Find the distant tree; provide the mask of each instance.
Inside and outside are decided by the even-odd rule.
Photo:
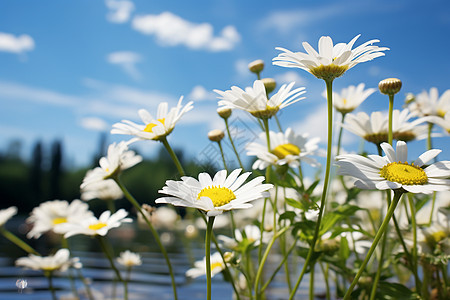
[[[62,143],[59,139],[53,143],[51,150],[51,164],[49,172],[49,182],[50,186],[49,189],[50,195],[49,193],[50,199],[61,199],[61,183],[63,174],[62,163],[62,155],[63,157],[62,148]]]
[[[32,156],[32,160],[31,160],[29,177],[30,187],[32,202],[36,204],[40,203],[43,199],[43,167],[42,169],[43,161],[43,149],[41,141],[37,141],[33,149]]]

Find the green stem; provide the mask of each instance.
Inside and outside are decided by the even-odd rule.
[[[394,98],[394,94],[389,94],[389,125],[388,138],[388,142],[391,146],[393,143],[393,112]]]
[[[314,280],[315,270],[313,267],[310,271],[310,275],[309,290],[309,300],[314,300]]]
[[[185,176],[185,172],[178,158],[173,150],[170,146],[168,142],[166,137],[165,137],[160,140],[163,144],[171,157],[178,170],[180,176]]]
[[[77,299],[80,298],[78,292],[76,288],[75,282],[72,271],[73,271],[72,267],[70,267],[68,271],[68,276],[73,294],[75,295]],[[71,253],[69,246],[68,240],[62,236],[61,240],[61,244],[62,248],[65,248],[69,250],[70,254],[70,256],[72,256]]]
[[[320,266],[323,274],[326,288],[326,298],[327,300],[331,299],[330,287],[329,282],[329,266],[327,262],[326,267],[325,269],[322,263],[319,263]]]
[[[415,208],[412,196],[411,194],[408,194],[408,200],[410,208],[411,214],[411,224],[413,231],[413,247],[411,253],[411,268],[415,277],[415,280],[416,290],[419,291],[421,290],[421,283],[419,278],[417,274],[418,274],[418,268],[417,264],[418,262],[417,241],[417,224],[415,216],[416,212],[415,213]]]
[[[116,200],[114,200],[108,199],[110,200],[106,200],[108,210],[112,211],[111,212],[111,214],[115,213],[116,211],[115,203],[114,201]]]
[[[335,155],[339,155],[340,153],[341,144],[343,131],[343,126],[340,126],[339,135],[338,134],[337,149],[337,154]],[[346,113],[341,113],[342,115],[341,121],[342,125],[344,122],[344,118],[345,120]]]
[[[431,135],[434,124],[434,123],[429,122],[428,124],[428,128],[427,143],[427,150],[431,150],[432,148],[432,137]]]
[[[374,300],[375,298],[379,280],[381,275],[382,270],[384,261],[384,254],[386,246],[387,236],[387,234],[386,233],[383,237],[381,248],[381,252],[379,256],[378,261],[377,271],[375,277],[373,281],[372,288],[369,300]]]
[[[332,115],[333,111],[332,98],[332,80],[325,80],[327,89],[327,96],[328,118],[328,128],[327,151],[327,158],[325,175],[322,194],[318,217],[314,234],[311,244],[311,246],[309,250],[299,277],[290,295],[289,300],[293,299],[302,280],[308,266],[309,266],[315,246],[319,236],[319,232],[323,214],[326,206],[326,200],[328,185],[330,177],[332,149],[332,130],[333,124]]]
[[[29,254],[32,254],[40,256],[40,254],[34,249],[25,242],[11,232],[6,229],[2,226],[0,226],[0,233],[2,233],[4,237],[11,241],[13,243],[17,246],[22,249]]]
[[[57,298],[54,286],[53,285],[53,272],[51,271],[46,271],[45,274],[48,280],[49,288],[49,289],[51,292],[52,298],[53,300],[57,300]]]
[[[428,225],[431,225],[433,217],[434,210],[435,208],[436,196],[436,192],[433,192],[432,201],[432,205],[430,214],[429,219]]]
[[[108,247],[105,240],[105,237],[98,235],[96,236],[103,251],[109,262],[111,267],[115,273],[118,280],[122,282],[123,283],[124,282],[122,277],[121,276],[119,271],[115,265],[114,262],[113,258],[111,254],[108,250]]]
[[[173,269],[169,258],[166,250],[161,241],[158,233],[153,226],[137,201],[129,192],[118,177],[114,178],[114,179],[128,200],[140,214],[143,218],[148,226],[160,250],[163,255],[167,265],[171,279],[172,289],[173,289],[174,299],[177,300],[177,295],[176,284]]]
[[[264,127],[266,135],[267,142],[267,146],[269,153],[271,150],[271,145],[270,141],[269,120],[268,118],[263,118]]]
[[[217,142],[219,147],[223,163],[225,170],[229,171],[228,170],[228,169],[225,158],[222,146],[220,141]]]
[[[213,226],[214,221],[215,217],[208,217],[207,230],[206,229],[205,244],[205,248],[206,268],[207,290],[207,300],[211,300],[211,261],[210,263],[211,255],[210,250],[211,242],[211,238]]]
[[[276,114],[274,117],[276,121],[277,125],[278,128],[280,132],[283,132],[281,124]]]
[[[241,169],[243,173],[245,170],[235,146],[230,132],[228,121],[227,119],[224,119],[225,124],[229,140],[230,140],[230,143],[236,156]]]
[[[385,232],[388,226],[389,222],[393,215],[399,201],[403,193],[401,190],[394,190],[394,196],[393,200],[390,205],[387,213],[375,237],[371,247],[368,252],[364,260],[361,265],[359,270],[344,296],[343,300],[349,300],[352,292],[364,270],[366,266],[377,246],[379,241]]]
[[[289,227],[285,227],[278,232],[279,233],[274,234],[265,251],[260,263],[255,277],[254,290],[256,297],[256,299],[260,299],[261,295],[261,291],[259,291],[259,286],[262,273],[264,266],[269,254],[272,247],[273,246],[276,239],[283,234],[289,229]]]

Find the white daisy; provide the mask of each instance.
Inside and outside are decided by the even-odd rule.
[[[79,262],[79,258],[70,258],[70,253],[68,249],[63,248],[58,250],[54,255],[46,256],[44,257],[32,254],[29,254],[28,257],[23,257],[16,260],[15,264],[18,266],[34,270],[51,271],[63,271],[67,270],[71,266],[77,268],[81,268],[81,263]]]
[[[93,216],[87,204],[77,199],[70,202],[63,200],[55,200],[42,203],[33,209],[27,221],[27,223],[34,225],[27,235],[28,238],[38,238],[45,232],[53,230],[59,224],[75,221]]]
[[[411,111],[416,112],[420,116],[438,116],[443,117],[446,113],[450,111],[450,89],[445,91],[439,98],[438,88],[431,87],[428,94],[426,90],[417,95],[412,102],[408,106]]]
[[[128,223],[132,222],[132,218],[126,218],[128,212],[124,209],[119,209],[116,213],[112,214],[108,211],[103,212],[98,219],[94,216],[87,218],[79,219],[69,223],[70,222],[63,223],[55,226],[54,231],[57,233],[64,234],[64,237],[67,238],[71,236],[80,234],[93,236],[97,235],[104,236],[107,234],[110,229],[119,227],[123,223]]]
[[[234,233],[235,238],[231,238],[223,235],[219,235],[218,238],[227,248],[231,249],[235,249],[238,245],[243,243],[246,245],[258,246],[261,241],[261,232],[259,227],[252,224],[250,224],[245,226],[243,230],[235,229]],[[266,231],[263,235],[263,243],[269,243],[270,237]]]
[[[388,114],[379,111],[371,112],[370,118],[365,112],[360,112],[355,115],[351,113],[347,114],[344,124],[341,124],[345,129],[359,136],[368,141],[378,145],[383,142],[387,142],[388,138],[388,122],[389,118]],[[411,113],[407,108],[401,111],[397,110],[393,110],[393,138],[397,140],[410,141],[412,140],[426,138],[428,127],[427,125],[419,125],[427,121],[425,118],[419,118],[413,121],[409,122],[411,118],[415,117],[416,113]]]
[[[107,201],[110,200],[117,200],[122,199],[124,195],[121,189],[113,179],[108,179],[89,184],[81,190],[81,200],[88,201],[94,199],[98,199]]]
[[[120,253],[120,256],[117,258],[117,262],[122,265],[129,268],[135,266],[143,265],[142,264],[142,260],[140,254],[132,252],[128,250],[125,251]]]
[[[10,208],[0,210],[0,227],[4,225],[7,221],[15,215],[17,214],[17,207],[13,206],[12,207],[8,207]]]
[[[379,40],[371,40],[353,49],[352,48],[354,44],[360,36],[359,34],[347,44],[343,43],[334,44],[330,36],[322,36],[319,40],[318,47],[319,53],[307,42],[303,42],[302,44],[307,53],[297,52],[292,52],[286,49],[277,47],[276,49],[284,52],[273,59],[273,64],[284,67],[300,68],[309,72],[318,78],[329,80],[336,78],[344,74],[349,69],[360,63],[365,62],[384,55],[383,51],[389,50],[390,48],[374,46],[371,44],[379,42]]]
[[[441,127],[449,134],[450,134],[450,111],[448,112],[447,112],[443,118],[437,116],[433,116],[425,117],[427,121],[432,123],[436,124]]]
[[[210,261],[211,267],[211,278],[225,269],[225,264],[219,252],[215,252],[215,253],[211,255]],[[194,268],[192,268],[186,271],[186,276],[192,278],[196,278],[203,275],[206,275],[206,257],[204,257],[203,260],[197,261],[194,264]]]
[[[267,145],[267,141],[265,133],[261,133],[259,136],[260,141],[249,143],[246,147],[247,155],[256,156],[259,158],[257,159],[251,168],[261,170],[266,168],[270,165],[288,165],[293,168],[299,166],[301,160],[313,166],[317,165],[317,161],[309,156],[317,154],[319,138],[308,139],[308,134],[298,135],[289,127],[285,132],[276,132],[270,131],[269,133],[270,143],[272,148],[269,152]]]
[[[253,88],[247,87],[245,91],[235,85],[228,91],[213,90],[220,95],[218,104],[220,109],[228,108],[235,109],[235,108],[247,111],[257,118],[269,118],[275,115],[279,110],[284,108],[305,98],[306,97],[299,97],[306,92],[304,87],[291,90],[295,83],[293,82],[288,85],[285,84],[281,86],[278,92],[273,95],[268,99],[265,87],[261,80],[256,80],[253,85]]]
[[[412,163],[407,163],[407,153],[408,151],[406,143],[402,141],[398,141],[396,147],[396,151],[387,143],[382,143],[381,147],[387,156],[369,155],[366,157],[354,154],[347,154],[338,156],[336,164],[340,167],[338,171],[339,174],[352,176],[358,179],[355,184],[358,188],[367,189],[376,189],[383,190],[390,189],[394,190],[401,189],[408,192],[415,193],[423,193],[428,194],[434,191],[446,191],[450,189],[450,161],[445,161],[437,162],[428,166],[424,165],[439,154],[442,150],[434,149],[427,151],[421,155]]]
[[[144,124],[137,124],[128,120],[122,120],[122,123],[117,123],[113,125],[112,134],[119,134],[132,135],[137,137],[129,142],[133,142],[137,140],[160,140],[164,138],[172,132],[176,124],[182,116],[193,108],[193,101],[188,102],[183,108],[182,103],[183,97],[180,97],[177,106],[172,108],[169,110],[167,101],[160,103],[158,107],[156,118],[153,117],[147,110],[143,109],[139,110],[138,113]]]
[[[122,141],[118,144],[114,143],[109,146],[108,149],[107,156],[100,158],[99,163],[100,166],[92,170],[88,171],[81,185],[81,189],[84,189],[87,185],[108,179],[112,178],[122,171],[131,167],[142,161],[142,157],[140,155],[136,155],[134,151],[128,149],[128,143]]]
[[[336,109],[338,111],[344,114],[351,112],[357,108],[364,100],[376,91],[376,88],[370,88],[365,90],[365,83],[361,83],[357,86],[350,85],[346,88],[342,89],[340,93],[333,92],[333,105]],[[326,99],[326,90],[323,95]]]
[[[266,197],[268,193],[265,192],[274,186],[271,184],[262,184],[265,178],[262,176],[255,178],[243,185],[246,179],[250,176],[251,172],[247,172],[240,175],[241,169],[236,169],[227,176],[227,170],[222,170],[216,173],[213,179],[206,173],[200,173],[197,180],[194,178],[185,176],[179,181],[168,180],[163,188],[159,193],[170,195],[169,197],[161,197],[154,202],[159,203],[169,203],[176,206],[194,207],[203,211],[209,216],[215,216],[229,210],[248,208],[252,206],[249,202],[255,200]]]

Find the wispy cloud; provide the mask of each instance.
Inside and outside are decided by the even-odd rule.
[[[137,53],[129,51],[117,51],[119,52],[114,52],[107,55],[107,61],[112,64],[118,65],[126,73],[134,79],[138,80],[142,78],[141,74],[136,67],[136,64],[140,62],[142,59],[141,55]]]
[[[307,84],[307,80],[303,77],[299,75],[299,72],[291,71],[286,71],[288,72],[277,74],[274,78],[278,84],[283,84],[293,82],[295,82],[297,86],[300,85],[304,86],[305,85]]]
[[[109,127],[108,123],[103,120],[103,119],[96,117],[85,117],[81,119],[80,119],[79,123],[81,127],[87,129],[87,130],[98,131],[102,131],[102,132],[106,131]]]
[[[156,37],[158,43],[164,46],[174,46],[183,45],[194,50],[205,50],[215,52],[232,50],[240,40],[241,38],[235,27],[230,25],[223,28],[219,35],[215,36],[213,26],[208,23],[194,23],[184,19],[170,12],[164,12],[158,15],[144,15],[133,17],[132,26],[135,30],[147,35],[152,35]]]
[[[123,23],[127,22],[130,18],[132,12],[134,11],[135,7],[133,2],[126,0],[105,0],[106,5],[109,10],[106,17],[108,21],[112,22],[113,23]]]
[[[194,87],[188,96],[188,99],[194,101],[208,101],[217,99],[216,97],[217,95],[211,91],[208,90],[204,87],[200,85],[196,85],[198,86],[194,86]]]
[[[24,34],[17,36],[7,33],[0,32],[0,51],[9,52],[19,54],[29,51],[33,50],[35,46],[34,40],[31,36]]]

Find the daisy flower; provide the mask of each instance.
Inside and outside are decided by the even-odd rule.
[[[417,115],[422,116],[436,116],[443,117],[446,113],[450,111],[450,90],[446,90],[439,98],[438,88],[433,87],[428,92],[424,91],[417,95],[414,99],[409,105],[410,110],[417,113]]]
[[[0,210],[0,227],[4,225],[7,221],[15,215],[17,214],[17,207],[13,206],[12,207],[8,207],[10,208]]]
[[[359,136],[368,141],[378,145],[383,142],[387,142],[388,138],[388,115],[379,111],[371,113],[370,117],[364,112],[360,112],[355,115],[350,113],[346,115],[345,123],[340,125],[347,130]],[[408,141],[425,138],[427,133],[428,128],[427,125],[419,126],[426,121],[426,118],[419,118],[411,122],[409,122],[411,118],[415,117],[416,113],[411,113],[407,108],[401,111],[397,110],[393,110],[393,135],[394,139],[399,140]]]
[[[447,112],[443,118],[437,116],[433,116],[425,117],[428,122],[436,124],[443,128],[449,135],[450,133],[450,111],[448,112]]]
[[[112,134],[119,134],[132,135],[136,137],[129,142],[133,142],[139,140],[160,140],[164,138],[172,132],[176,124],[184,114],[193,108],[193,101],[188,102],[183,108],[182,103],[183,97],[180,97],[177,106],[172,108],[169,110],[167,101],[160,103],[158,107],[156,118],[153,117],[147,110],[143,109],[139,110],[138,113],[144,124],[137,124],[128,120],[122,120],[122,123],[117,123],[113,125]]]
[[[206,275],[206,257],[204,257],[203,260],[197,261],[194,264],[194,268],[192,268],[186,271],[186,276],[192,278],[196,278],[203,275]],[[219,252],[215,252],[215,253],[211,255],[211,261],[210,259],[211,269],[211,277],[219,273],[225,269],[225,264]]]
[[[245,91],[235,85],[229,90],[225,91],[215,90],[213,91],[220,95],[218,104],[220,109],[228,108],[233,109],[237,108],[248,112],[258,118],[270,118],[276,114],[279,110],[284,108],[305,98],[306,97],[299,97],[306,92],[304,87],[299,88],[292,90],[295,83],[294,81],[288,85],[285,84],[281,86],[277,93],[268,98],[264,84],[261,80],[256,80],[253,85],[253,87],[247,87]]]
[[[317,161],[310,157],[311,155],[315,155],[318,149],[319,138],[308,139],[308,134],[298,135],[290,127],[284,132],[269,132],[270,144],[272,148],[270,152],[268,149],[266,136],[264,132],[259,135],[260,141],[249,143],[246,147],[247,155],[257,156],[258,158],[253,165],[252,168],[261,170],[266,168],[270,165],[288,165],[293,168],[300,166],[300,161],[304,161],[316,167]]]
[[[79,200],[75,200],[70,203],[64,200],[54,200],[42,203],[33,209],[27,221],[27,223],[34,225],[27,235],[28,238],[39,238],[43,233],[54,230],[55,227],[59,224],[75,221],[93,216],[87,204]]]
[[[54,231],[57,233],[64,234],[65,239],[71,236],[81,234],[93,236],[99,235],[104,237],[110,229],[119,227],[123,223],[128,223],[132,222],[132,218],[126,218],[128,212],[124,209],[119,209],[116,213],[112,214],[108,211],[103,212],[98,219],[94,216],[87,218],[79,219],[69,223],[70,222],[63,223],[55,226]]]
[[[437,191],[446,191],[450,189],[450,161],[445,161],[437,162],[427,166],[425,164],[437,156],[442,150],[434,149],[427,151],[421,155],[413,163],[408,163],[407,158],[408,149],[406,143],[402,141],[398,141],[396,145],[396,151],[387,143],[382,143],[381,147],[387,156],[369,155],[366,157],[354,154],[347,154],[336,157],[337,161],[336,164],[340,167],[337,174],[353,176],[358,179],[355,183],[356,187],[364,189],[395,190],[401,189],[407,192],[428,194]]]
[[[274,186],[271,184],[261,184],[265,180],[264,176],[259,176],[244,184],[245,180],[250,176],[251,172],[247,172],[240,175],[241,169],[236,169],[227,176],[227,170],[218,171],[212,179],[208,173],[200,173],[197,180],[194,178],[185,176],[179,181],[168,180],[163,188],[159,193],[165,194],[170,196],[158,198],[155,203],[168,203],[176,206],[193,207],[204,211],[209,217],[216,216],[226,211],[247,208],[253,206],[248,202],[266,197],[267,195],[266,191]]]
[[[218,238],[226,247],[230,249],[234,249],[240,244],[245,243],[245,245],[251,245],[256,247],[260,244],[261,238],[261,232],[259,227],[252,224],[250,224],[245,226],[243,230],[235,229],[235,238],[231,238],[223,235],[219,235]],[[269,243],[270,237],[266,231],[263,235],[263,243]]]
[[[34,270],[51,271],[59,271],[63,272],[71,266],[77,268],[81,268],[81,263],[79,262],[79,258],[70,258],[70,253],[68,249],[63,248],[59,250],[53,255],[43,257],[37,255],[31,254],[27,257],[23,257],[16,260],[15,264],[18,266]]]
[[[383,51],[389,50],[390,48],[374,46],[373,43],[379,42],[379,40],[371,40],[353,49],[353,45],[361,35],[356,35],[348,44],[344,43],[333,44],[331,37],[327,36],[322,36],[319,40],[318,47],[319,53],[307,42],[303,42],[302,44],[307,53],[299,52],[292,52],[286,49],[278,47],[276,49],[284,52],[273,59],[273,64],[284,67],[300,68],[309,72],[318,78],[326,80],[331,80],[341,76],[349,69],[360,63],[365,62],[384,55]]]
[[[81,200],[88,201],[94,199],[98,199],[107,201],[111,200],[115,200],[122,199],[124,195],[121,189],[113,179],[104,180],[92,183],[84,187],[81,191]]]
[[[117,258],[117,262],[122,265],[129,268],[135,266],[143,265],[142,264],[142,262],[140,254],[132,252],[128,250],[125,251],[120,253],[120,256]]]
[[[365,90],[365,83],[361,83],[357,86],[350,85],[346,88],[342,89],[340,93],[333,92],[333,105],[337,111],[343,114],[349,113],[356,109],[364,100],[372,94],[377,90],[374,88],[370,88]],[[326,99],[326,90],[323,95]]]
[[[100,166],[92,170],[88,171],[81,185],[81,189],[84,189],[87,185],[112,178],[117,175],[121,172],[133,166],[142,161],[142,157],[140,155],[136,155],[134,151],[128,149],[128,143],[122,141],[118,144],[114,143],[108,147],[107,156],[100,158],[99,163]]]

